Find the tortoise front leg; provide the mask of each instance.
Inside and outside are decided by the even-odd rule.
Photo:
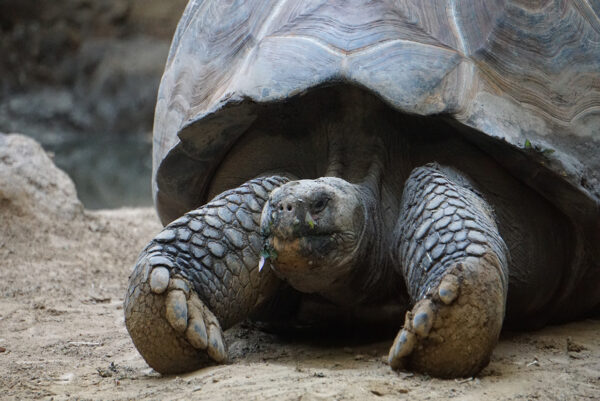
[[[189,371],[205,366],[213,361],[224,362],[228,356],[221,331],[252,314],[275,290],[280,282],[269,269],[259,272],[258,265],[263,243],[259,230],[262,208],[272,190],[286,182],[286,178],[274,176],[252,180],[237,188],[224,192],[202,207],[186,214],[163,229],[142,252],[131,276],[125,302],[125,322],[133,342],[148,364],[160,373],[177,373]]]
[[[491,209],[470,185],[468,180],[455,170],[431,164],[414,170],[407,181],[402,200],[401,213],[395,232],[396,238],[397,261],[402,271],[414,307],[406,315],[404,326],[396,338],[389,354],[389,363],[395,369],[405,367],[440,377],[473,376],[488,364],[492,351],[497,342],[504,318],[508,281],[507,249],[498,232]]]

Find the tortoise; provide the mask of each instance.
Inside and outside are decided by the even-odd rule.
[[[598,313],[600,302],[600,74],[600,22],[597,7],[583,0],[458,2],[450,1],[262,1],[231,2],[190,0],[176,31],[160,87],[155,115],[152,182],[155,206],[165,227],[143,250],[130,278],[124,309],[127,328],[137,349],[152,368],[164,374],[184,372],[228,360],[223,331],[248,317],[276,321],[341,317],[359,327],[377,327],[377,321],[392,324],[397,334],[387,357],[392,369],[410,369],[445,378],[476,375],[488,363],[502,327],[533,329]]]

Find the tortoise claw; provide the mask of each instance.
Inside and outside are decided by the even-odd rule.
[[[416,343],[416,338],[415,334],[403,328],[397,335],[391,348],[388,357],[388,362],[390,366],[394,369],[398,369],[402,368],[403,364],[403,359],[410,354],[413,350]]]
[[[168,269],[164,267],[155,267],[150,275],[150,286],[152,291],[156,294],[162,294],[167,288],[169,284],[170,274]]]
[[[188,340],[193,347],[199,349],[206,349],[208,342],[208,338],[205,325],[202,319],[195,318],[191,318],[188,323],[188,326],[185,335]]]
[[[210,357],[218,363],[222,363],[226,361],[227,357],[227,353],[225,348],[221,330],[217,325],[211,324],[208,330],[208,343],[209,345],[207,351]]]
[[[440,299],[444,304],[449,305],[458,297],[459,284],[458,279],[455,275],[447,274],[442,280],[438,289],[438,295]]]
[[[188,311],[186,298],[184,292],[180,290],[176,290],[168,292],[166,300],[166,318],[169,323],[177,332],[182,333],[186,330],[188,321]]]
[[[417,304],[417,306],[413,309],[413,313],[414,317],[412,322],[412,326],[415,333],[416,334],[422,337],[426,337],[429,333],[432,327],[435,316],[434,307],[433,302],[428,299],[425,299]]]

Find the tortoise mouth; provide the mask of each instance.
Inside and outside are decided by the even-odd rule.
[[[357,245],[357,236],[351,232],[336,232],[332,233],[314,233],[292,237],[273,235],[267,239],[267,247],[275,251],[274,262],[276,266],[288,269],[300,270],[304,269],[313,270],[320,266],[334,266],[341,263],[343,257],[352,254],[354,249]]]
[[[354,233],[344,232],[329,233],[303,235],[292,238],[283,238],[276,235],[269,236],[266,241],[266,246],[271,252],[271,267],[278,277],[282,279],[301,292],[311,293],[325,290],[342,277],[347,276],[352,266],[349,262],[353,257],[358,244],[357,237]]]

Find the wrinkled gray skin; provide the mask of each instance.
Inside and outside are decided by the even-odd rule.
[[[357,326],[371,324],[360,316],[392,323],[400,330],[389,352],[389,363],[393,369],[411,369],[442,377],[473,376],[487,364],[502,327],[508,305],[508,320],[519,326],[534,327],[550,320],[564,319],[551,304],[566,262],[576,269],[586,268],[581,259],[570,259],[570,224],[556,209],[459,137],[444,139],[438,147],[433,136],[428,147],[416,147],[420,139],[393,140],[370,121],[350,120],[328,121],[313,135],[327,138],[327,163],[320,179],[299,179],[288,171],[271,172],[225,192],[168,225],[143,251],[132,274],[125,302],[126,324],[134,343],[149,365],[161,373],[183,372],[228,359],[222,331],[262,309],[262,318],[299,315],[307,301],[323,305],[335,315],[355,316]],[[353,131],[353,140],[344,141],[343,133]],[[598,304],[598,299],[590,299],[586,308]],[[413,149],[410,157],[404,156],[407,148]],[[285,298],[301,301],[280,303]]]

